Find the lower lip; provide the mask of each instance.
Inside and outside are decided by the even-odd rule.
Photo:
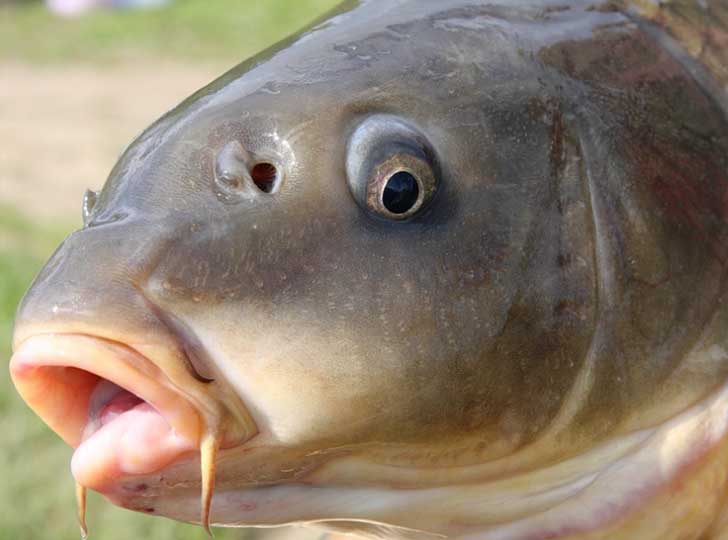
[[[98,488],[125,475],[146,474],[159,470],[187,453],[197,450],[194,442],[176,433],[156,409],[133,394],[122,389],[96,411],[90,410],[88,422],[84,431],[84,439],[73,455],[71,466],[74,477],[80,485]],[[102,380],[97,388],[109,384]]]

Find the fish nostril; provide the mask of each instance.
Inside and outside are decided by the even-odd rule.
[[[257,188],[266,193],[270,193],[274,190],[276,182],[278,178],[278,172],[276,167],[272,163],[266,162],[260,162],[253,166],[250,171],[250,175]]]
[[[238,141],[232,141],[225,146],[215,158],[215,174],[216,194],[222,201],[233,202],[248,198],[251,194],[250,190],[254,185],[259,192],[270,194],[274,192],[280,182],[281,177],[279,169],[270,160],[250,153]]]

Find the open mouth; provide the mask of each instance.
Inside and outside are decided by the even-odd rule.
[[[188,453],[200,450],[201,420],[194,407],[174,386],[164,373],[145,357],[127,346],[99,338],[73,334],[43,334],[27,338],[14,354],[10,365],[11,375],[18,391],[32,409],[75,450],[72,462],[72,470],[78,484],[98,489],[123,476],[149,473],[159,470]]]

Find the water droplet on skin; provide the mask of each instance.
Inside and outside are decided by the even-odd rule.
[[[280,90],[277,83],[273,81],[267,83],[259,89],[263,92],[265,93],[275,95],[280,94]]]

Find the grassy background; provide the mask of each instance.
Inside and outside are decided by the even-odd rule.
[[[268,46],[308,24],[339,3],[337,0],[177,0],[160,9],[144,10],[95,11],[78,18],[59,18],[48,12],[40,2],[22,1],[18,3],[3,4],[0,0],[0,58],[36,62],[112,61],[153,56],[165,58],[205,61],[209,59],[239,61]]]
[[[338,0],[179,0],[160,10],[129,12],[100,11],[75,19],[59,19],[46,12],[41,3],[29,1],[7,4],[0,1],[0,74],[4,63],[23,63],[42,69],[46,64],[103,63],[134,63],[135,58],[154,63],[155,59],[189,62],[220,61],[236,62],[271,44],[311,21],[336,4]],[[0,540],[57,540],[78,538],[72,482],[69,467],[71,451],[17,398],[6,371],[0,383]],[[66,234],[79,224],[77,216],[51,223],[0,200],[0,358],[9,359],[13,317],[17,303],[46,258]],[[181,540],[206,538],[200,528],[120,510],[90,495],[88,519],[92,540],[167,539]],[[216,539],[252,539],[256,534],[242,530],[217,530]]]

